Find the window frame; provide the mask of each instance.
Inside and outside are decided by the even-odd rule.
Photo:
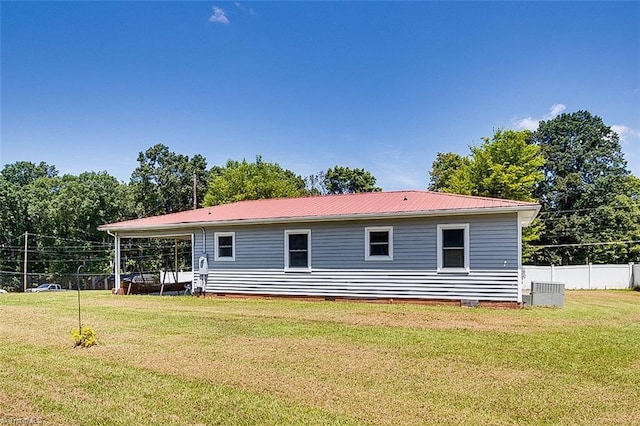
[[[437,272],[442,273],[470,273],[470,246],[469,242],[470,240],[469,223],[456,223],[452,224],[437,224]],[[459,230],[460,228],[464,231],[463,239],[464,245],[463,249],[464,251],[463,255],[464,263],[464,267],[443,267],[444,262],[443,231],[450,230]]]
[[[214,261],[236,261],[236,245],[235,232],[214,232]],[[232,237],[232,256],[219,256],[219,249],[220,247],[219,242],[219,237]]]
[[[288,272],[311,272],[311,229],[293,229],[289,230],[284,230],[284,270]],[[307,235],[307,267],[290,266],[290,261],[289,238],[290,235]]]
[[[393,261],[393,243],[394,239],[393,234],[393,226],[378,226],[374,227],[365,227],[365,261]],[[371,255],[371,245],[370,236],[372,232],[388,232],[388,255]]]

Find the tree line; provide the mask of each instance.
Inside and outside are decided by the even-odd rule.
[[[53,275],[72,273],[80,262],[94,261],[93,270],[111,271],[111,237],[96,229],[102,224],[187,210],[193,208],[253,199],[379,191],[375,177],[367,170],[339,165],[306,177],[257,156],[254,162],[229,160],[224,165],[208,167],[206,159],[200,153],[191,157],[171,151],[166,145],[158,144],[140,153],[128,184],[104,172],[86,172],[79,175],[60,175],[54,165],[21,161],[3,166],[0,176],[0,273],[18,273],[23,270],[24,251],[29,254],[28,269]],[[640,180],[631,174],[624,159],[618,135],[598,117],[585,110],[541,122],[535,132],[497,129],[491,138],[484,138],[479,146],[471,146],[468,156],[450,152],[438,153],[429,173],[429,190],[537,202],[543,207],[533,226],[524,229],[523,254],[526,262],[535,264],[616,263],[637,261],[640,250]],[[153,268],[161,266],[161,243],[147,243],[143,250],[139,242],[128,247]]]
[[[540,122],[535,132],[497,129],[491,139],[485,137],[481,146],[472,146],[467,156],[449,152],[438,154],[431,168],[429,190],[537,202],[541,204],[541,212],[531,227],[523,231],[523,256],[526,263],[541,264],[627,263],[640,261],[640,180],[630,173],[623,155],[618,135],[598,117],[585,110],[572,113],[564,113],[551,120]]]
[[[173,152],[166,145],[158,144],[138,154],[137,165],[128,183],[121,182],[106,172],[84,172],[77,176],[67,174],[61,176],[54,165],[22,161],[4,166],[0,173],[0,273],[0,286],[21,288],[22,273],[26,263],[28,271],[42,273],[52,279],[74,273],[79,264],[91,262],[91,271],[109,273],[112,269],[112,238],[97,229],[102,224],[182,211],[197,207],[209,206],[244,200],[375,191],[380,191],[374,176],[364,169],[336,166],[310,176],[304,177],[282,167],[277,163],[264,161],[260,155],[256,157],[255,162],[228,160],[225,165],[208,168],[206,160],[200,153],[191,157]],[[123,249],[133,268],[157,271],[166,262],[161,253],[172,252],[161,241],[128,241]],[[181,247],[182,263],[188,264],[190,258],[187,250]]]

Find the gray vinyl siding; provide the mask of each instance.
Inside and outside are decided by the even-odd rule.
[[[237,269],[284,268],[284,228],[267,226],[254,226],[250,227],[225,227],[207,228],[206,233],[205,251],[210,269]],[[215,232],[235,232],[235,261],[215,261]],[[202,255],[202,232],[195,232],[195,242],[194,247],[195,259]]]
[[[392,219],[268,225],[240,225],[207,227],[204,248],[208,258],[209,272],[206,291],[212,293],[264,294],[336,297],[449,299],[471,299],[505,301],[519,301],[518,230],[517,213],[496,215],[456,216],[416,219]],[[437,228],[438,224],[469,224],[469,273],[437,273]],[[311,229],[311,272],[293,273],[284,270],[284,232],[297,229]],[[365,227],[389,226],[393,227],[393,261],[365,261]],[[235,232],[235,261],[214,261],[214,238],[215,232]],[[194,266],[202,252],[202,230],[194,231]]]
[[[476,271],[471,274],[438,274],[434,271],[418,270],[396,270],[376,271],[354,270],[316,270],[312,273],[289,273],[273,270],[244,270],[210,270],[206,289],[207,293],[223,294],[276,295],[356,298],[374,298],[447,299],[452,300],[469,299],[517,302],[519,298],[518,281],[518,272],[500,270]]]
[[[516,218],[502,217],[498,218],[482,217],[470,222],[470,269],[516,269],[519,267],[518,262],[518,228]]]
[[[403,221],[385,220],[381,221],[363,223],[356,222],[344,223],[339,226],[332,224],[324,224],[312,228],[313,249],[312,254],[312,264],[313,268],[329,269],[333,268],[342,269],[373,269],[377,270],[426,268],[436,270],[436,222],[428,223],[419,220]],[[365,261],[365,227],[393,226],[393,260]]]
[[[265,228],[255,228],[253,229],[241,229],[236,230],[236,260],[233,266],[237,268],[247,269],[248,268],[271,268],[284,269],[284,235],[283,230],[279,229]]]
[[[489,216],[432,218],[424,219],[394,219],[371,221],[353,221],[280,225],[228,226],[207,229],[205,251],[208,256],[210,269],[284,269],[284,230],[311,229],[311,269],[334,269],[407,270],[416,269],[437,270],[437,250],[436,245],[438,224],[469,223],[470,269],[517,269],[518,230],[516,213]],[[393,261],[365,261],[365,228],[371,226],[393,226]],[[214,232],[235,232],[235,248],[236,260],[232,262],[214,262]],[[202,232],[195,232],[194,250],[196,259],[202,252]]]

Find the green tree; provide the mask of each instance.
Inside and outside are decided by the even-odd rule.
[[[2,211],[0,215],[0,221],[4,242],[2,246],[2,257],[0,261],[0,270],[4,272],[21,272],[23,268],[23,247],[25,233],[33,234],[45,229],[50,230],[55,223],[50,214],[51,201],[56,189],[54,183],[60,179],[53,173],[40,173],[36,165],[28,162],[20,162],[5,166],[0,175],[0,204]],[[35,252],[29,256],[29,269],[43,271],[46,266],[41,260],[39,254]],[[22,280],[20,276],[8,284],[3,278],[1,285],[9,285],[17,289],[22,287]],[[30,238],[28,249],[32,249],[33,238]]]
[[[90,261],[92,271],[106,270],[109,260],[106,255],[110,237],[96,229],[99,225],[129,218],[130,205],[127,186],[105,172],[86,172],[77,176],[71,175],[49,178],[40,178],[26,188],[26,192],[31,200],[29,208],[29,216],[33,223],[34,236],[31,242],[36,247],[31,259],[38,262],[32,264],[33,271],[57,275],[73,274],[79,264]],[[96,252],[96,244],[100,249]]]
[[[114,222],[131,218],[131,201],[129,197],[127,186],[105,172],[83,172],[79,176],[67,175],[63,176],[59,184],[59,188],[54,198],[53,209],[50,213],[54,218],[58,232],[66,237],[80,240],[99,241],[105,237],[105,233],[96,229],[102,224]]]
[[[70,175],[40,178],[23,188],[23,193],[29,201],[27,213],[31,226],[33,252],[30,256],[30,267],[33,272],[61,275],[71,275],[80,263],[91,262],[93,271],[105,270],[109,261],[105,253],[111,239],[106,234],[97,230],[99,225],[126,219],[131,217],[131,203],[127,186],[105,172],[85,172],[78,176]],[[97,245],[101,250],[95,251]]]
[[[29,272],[48,275],[52,278],[75,272],[79,263],[89,261],[94,272],[106,268],[110,259],[107,255],[111,241],[107,235],[97,230],[98,225],[131,218],[131,202],[127,186],[105,172],[95,173],[83,173],[79,176],[67,175],[60,177],[54,167],[41,163],[37,165],[25,161],[5,166],[0,173],[0,226],[2,230],[0,271],[22,272],[24,233],[28,231]],[[12,280],[10,285],[18,289],[22,287],[21,279]],[[3,280],[0,285],[6,285]]]
[[[32,221],[28,213],[29,206],[34,202],[39,202],[38,197],[30,197],[27,189],[39,179],[54,179],[58,174],[56,168],[44,162],[37,164],[25,161],[5,165],[0,172],[0,228],[3,234],[0,238],[7,242],[12,240],[28,231],[33,232]]]
[[[52,188],[44,188],[43,182],[56,181],[58,172],[55,167],[43,162],[37,164],[25,161],[21,161],[11,164],[5,165],[0,172],[0,229],[2,229],[2,258],[0,262],[0,270],[14,272],[22,271],[22,247],[25,232],[34,233],[41,229],[41,222],[52,223],[51,219],[47,216],[48,211],[39,211],[37,207],[50,202]],[[18,288],[21,284],[21,280],[16,280],[11,284]],[[37,256],[32,256],[32,260],[37,261]],[[37,265],[42,269],[44,265]]]
[[[27,205],[26,201],[20,192],[20,187],[10,182],[0,174],[0,228],[2,231],[0,234],[0,242],[6,244],[13,240],[18,236],[23,234],[27,230],[26,213]]]
[[[360,168],[352,168],[341,166],[337,166],[328,169],[324,176],[324,185],[328,194],[356,193],[363,192],[377,192],[382,191],[380,187],[375,186],[376,178],[370,172]]]
[[[537,145],[532,143],[530,131],[495,130],[492,138],[483,138],[483,143],[479,146],[472,146],[470,155],[466,158],[454,153],[438,154],[430,172],[431,181],[430,189],[443,192],[508,199],[531,202],[535,200],[534,191],[543,178],[542,167],[544,160]],[[535,246],[542,230],[540,222],[536,220],[528,227],[523,229],[523,263],[533,258],[538,251]]]
[[[430,181],[428,188],[431,191],[446,192],[446,189],[451,182],[453,175],[457,173],[462,167],[468,167],[469,159],[460,155],[460,154],[450,152],[446,153],[442,153],[438,152],[436,158],[436,159],[432,164],[432,168],[429,173]]]
[[[15,261],[16,255],[16,246],[18,246],[21,238],[27,229],[26,213],[27,205],[26,201],[20,192],[20,187],[10,182],[0,172],[0,228],[3,232],[0,232],[0,271],[13,272],[18,272],[21,266]],[[10,287],[19,285],[19,279],[10,276],[0,281],[0,288],[4,286]]]
[[[132,174],[130,184],[135,204],[136,215],[140,217],[163,214],[187,210],[193,208],[193,181],[195,175],[197,199],[195,205],[200,205],[207,188],[207,180],[206,161],[203,156],[196,154],[191,159],[187,156],[169,151],[169,148],[161,144],[157,144],[144,152],[140,152],[137,160],[139,165]]]
[[[601,263],[626,263],[640,258],[640,244],[627,241],[640,241],[640,202],[625,194],[617,194],[611,203],[599,207],[594,210],[592,228],[598,231],[591,236],[592,240],[604,241],[612,244],[599,244],[587,247],[587,256],[589,261]]]
[[[255,163],[250,163],[245,160],[241,162],[234,160],[228,160],[224,168],[216,168],[212,171],[207,192],[204,198],[204,205],[209,206],[229,203],[239,201],[274,198],[295,197],[305,195],[305,180],[291,171],[283,168],[277,163],[264,162],[261,156],[257,156]]]
[[[545,159],[541,156],[539,147],[530,142],[530,131],[502,130],[495,131],[492,138],[483,138],[483,143],[479,146],[472,146],[470,157],[461,157],[456,154],[443,154],[438,157],[430,174],[432,178],[432,186],[443,192],[500,198],[524,201],[535,201],[534,190],[543,177],[541,168]]]
[[[6,181],[19,187],[23,187],[31,183],[40,178],[49,178],[57,176],[58,172],[55,167],[43,162],[37,164],[25,161],[21,161],[4,166],[0,174]]]
[[[541,245],[550,246],[538,258],[539,262],[561,264],[610,261],[625,262],[637,260],[638,245],[620,242],[637,240],[638,206],[639,193],[637,179],[630,175],[621,148],[618,135],[598,117],[585,110],[572,113],[565,113],[551,120],[541,122],[533,135],[534,142],[540,147],[545,160],[543,168],[544,179],[537,189],[537,195],[543,207],[544,228],[540,241]]]
[[[538,198],[546,210],[571,210],[579,208],[593,207],[594,199],[608,196],[598,192],[603,190],[609,193],[609,198],[614,198],[615,192],[609,192],[613,185],[617,185],[629,174],[619,141],[619,136],[599,117],[591,115],[588,111],[580,111],[570,114],[562,114],[552,120],[540,122],[538,129],[533,133],[533,140],[540,147],[545,160],[543,169],[545,178],[537,191]],[[607,179],[607,184],[603,185],[601,179]]]

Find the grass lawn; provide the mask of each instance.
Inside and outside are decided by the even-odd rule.
[[[132,296],[113,296],[105,292],[82,292],[83,324],[95,328],[101,344],[90,348],[74,348],[69,331],[77,326],[77,293],[0,294],[0,424],[174,425],[249,424],[373,424],[380,425],[419,424],[547,424],[640,425],[640,291],[568,291],[565,308],[477,309],[415,305],[251,299]]]

